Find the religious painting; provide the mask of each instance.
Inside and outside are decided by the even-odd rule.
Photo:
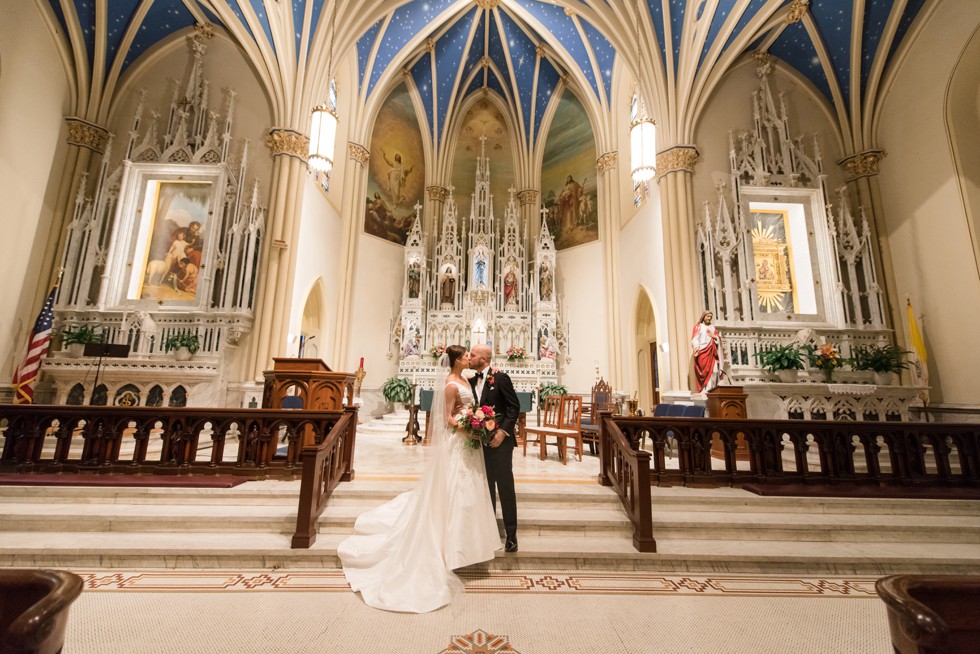
[[[774,313],[797,310],[794,298],[794,288],[789,255],[790,244],[787,212],[776,209],[756,209],[750,214],[755,227],[751,230],[753,250],[753,261],[758,299],[759,311],[763,313]]]
[[[584,107],[570,91],[566,90],[560,99],[549,129],[543,159],[541,178],[542,204],[547,211],[546,219],[558,250],[592,242],[598,239],[598,220],[596,154],[594,134]]]
[[[199,281],[214,186],[212,182],[150,180],[147,184],[135,257],[139,265],[134,266],[128,299],[187,302],[197,302]]]
[[[415,205],[423,202],[425,178],[424,152],[419,122],[407,89],[403,83],[393,91],[379,111],[371,139],[364,228],[366,233],[404,246],[415,219]]]
[[[474,189],[477,159],[482,151],[490,160],[490,193],[493,198],[495,212],[498,217],[502,215],[509,199],[508,191],[515,179],[514,156],[508,126],[498,106],[489,98],[482,98],[467,109],[461,122],[452,162],[452,182],[457,194],[455,199],[461,216],[469,216],[472,202],[471,195]]]

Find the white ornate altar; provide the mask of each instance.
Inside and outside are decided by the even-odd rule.
[[[165,134],[159,135],[159,114],[148,110],[145,90],[136,111],[121,160],[113,167],[111,137],[89,198],[86,183],[80,185],[61,258],[62,274],[55,305],[56,327],[64,329],[87,324],[103,334],[104,343],[124,345],[128,358],[72,357],[67,350],[56,351],[42,363],[44,384],[38,390],[55,403],[196,406],[226,406],[229,366],[240,339],[250,332],[265,210],[259,203],[258,180],[245,188],[248,142],[242,142],[237,160],[231,154],[235,93],[229,89],[222,116],[216,108],[204,70],[206,29],[188,38],[192,59],[188,79],[174,82],[164,121]],[[179,362],[165,344],[175,334],[196,334],[200,348],[191,360]]]
[[[896,386],[878,387],[865,383],[825,384],[821,370],[805,371],[799,384],[774,384],[772,376],[761,368],[756,355],[778,344],[831,344],[848,360],[855,348],[888,343],[891,338],[873,256],[871,233],[864,209],[852,212],[846,187],[838,188],[836,211],[830,201],[817,135],[791,137],[786,101],[782,94],[774,95],[770,82],[772,65],[768,54],[759,54],[759,86],[752,96],[754,125],[752,130],[732,129],[729,139],[730,179],[718,185],[716,204],[704,203],[704,215],[696,233],[704,306],[713,313],[722,338],[723,364],[729,383],[743,385],[749,397],[750,418],[909,419],[909,409],[922,388]],[[870,374],[844,369],[833,374],[844,382],[870,382]]]
[[[554,242],[544,221],[531,253],[527,250],[528,226],[520,221],[514,189],[511,188],[502,226],[494,214],[493,198],[489,191],[490,163],[481,147],[469,219],[460,223],[451,187],[445,204],[438,240],[428,247],[422,229],[417,205],[416,218],[405,248],[405,269],[401,305],[393,320],[390,352],[399,356],[399,375],[416,381],[421,388],[429,388],[446,373],[437,369],[433,349],[453,344],[468,346],[487,343],[494,351],[494,364],[509,372],[518,390],[529,391],[541,383],[557,381],[559,362],[569,360],[556,283],[557,262]],[[523,359],[507,358],[512,348],[522,348],[526,354]]]

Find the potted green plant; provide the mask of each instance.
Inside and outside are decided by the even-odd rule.
[[[62,342],[65,349],[71,358],[77,358],[82,356],[86,344],[103,342],[104,332],[96,332],[95,327],[88,325],[77,325],[66,328],[62,332]]]
[[[789,343],[781,345],[774,345],[754,354],[761,367],[776,374],[782,382],[792,383],[798,381],[798,371],[804,369],[804,353],[799,343]]]
[[[185,361],[189,359],[199,350],[200,344],[199,338],[196,333],[186,332],[176,332],[167,337],[164,343],[165,350],[168,351],[174,350],[174,356],[177,361]]]
[[[563,385],[553,382],[545,382],[539,388],[539,402],[543,404],[546,397],[551,396],[563,396],[568,394],[567,388]]]
[[[396,376],[388,379],[383,383],[381,389],[384,399],[389,402],[407,404],[410,402],[411,392],[411,382],[406,378],[401,378]]]
[[[871,370],[875,376],[875,383],[879,385],[889,385],[894,383],[896,374],[909,366],[904,357],[909,353],[896,345],[889,344],[862,346],[854,349],[853,367],[857,370]]]

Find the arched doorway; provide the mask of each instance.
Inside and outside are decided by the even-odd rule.
[[[972,145],[980,128],[980,100],[976,80],[980,72],[980,29],[972,36],[954,69],[948,87],[946,99],[946,119],[952,153],[975,257],[980,266],[980,153]]]
[[[654,308],[646,289],[640,288],[637,297],[634,313],[634,338],[636,359],[637,389],[639,393],[639,407],[651,407],[658,403],[660,398],[660,392],[656,319]]]
[[[303,312],[300,330],[303,344],[303,357],[315,358],[320,356],[319,352],[324,346],[324,336],[322,332],[323,296],[322,280],[318,279],[308,293]]]

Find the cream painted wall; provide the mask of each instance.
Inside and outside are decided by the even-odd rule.
[[[402,290],[404,266],[404,247],[363,233],[361,225],[363,217],[360,213],[353,218],[358,222],[359,242],[355,276],[353,280],[355,290],[352,311],[352,327],[347,358],[353,370],[359,358],[364,356],[367,375],[363,383],[363,389],[377,389],[388,378],[397,374],[397,353],[393,350],[391,359],[387,358],[391,316],[393,310],[397,312]]]
[[[970,345],[966,337],[980,321],[980,283],[963,196],[954,164],[946,119],[946,94],[951,74],[980,22],[980,4],[972,0],[943,0],[912,42],[907,57],[901,62],[884,99],[877,134],[877,144],[888,152],[879,175],[889,239],[896,273],[896,296],[902,301],[909,296],[917,313],[924,314],[920,324],[929,356],[929,368],[933,402],[978,407],[975,378],[980,367],[980,348]],[[977,134],[971,134],[956,147],[975,150]]]
[[[589,394],[594,381],[596,360],[600,361],[600,371],[608,358],[606,322],[602,313],[606,311],[601,241],[558,251],[557,268],[557,287],[562,309],[562,318],[569,326],[567,333],[571,345],[564,354],[572,356],[572,362],[566,362],[559,375],[560,382],[567,387],[570,393]]]
[[[41,307],[35,305],[34,294],[44,248],[48,238],[62,165],[66,152],[64,116],[69,110],[67,79],[52,36],[33,2],[21,0],[1,0],[0,5],[0,145],[0,222],[4,235],[0,242],[0,256],[4,269],[4,282],[0,287],[0,305],[6,309],[0,313],[0,383],[8,383],[26,351],[26,338]]]
[[[320,318],[321,334],[303,354],[308,357],[317,356],[325,360],[332,369],[336,369],[336,362],[330,361],[331,343],[335,335],[340,277],[339,262],[342,225],[339,214],[323,193],[315,179],[311,175],[304,186],[303,211],[299,229],[297,262],[292,294],[289,333],[299,335],[307,298],[317,279],[321,280],[323,292]],[[287,343],[287,356],[296,356],[299,342]],[[332,193],[339,193],[334,185]]]

